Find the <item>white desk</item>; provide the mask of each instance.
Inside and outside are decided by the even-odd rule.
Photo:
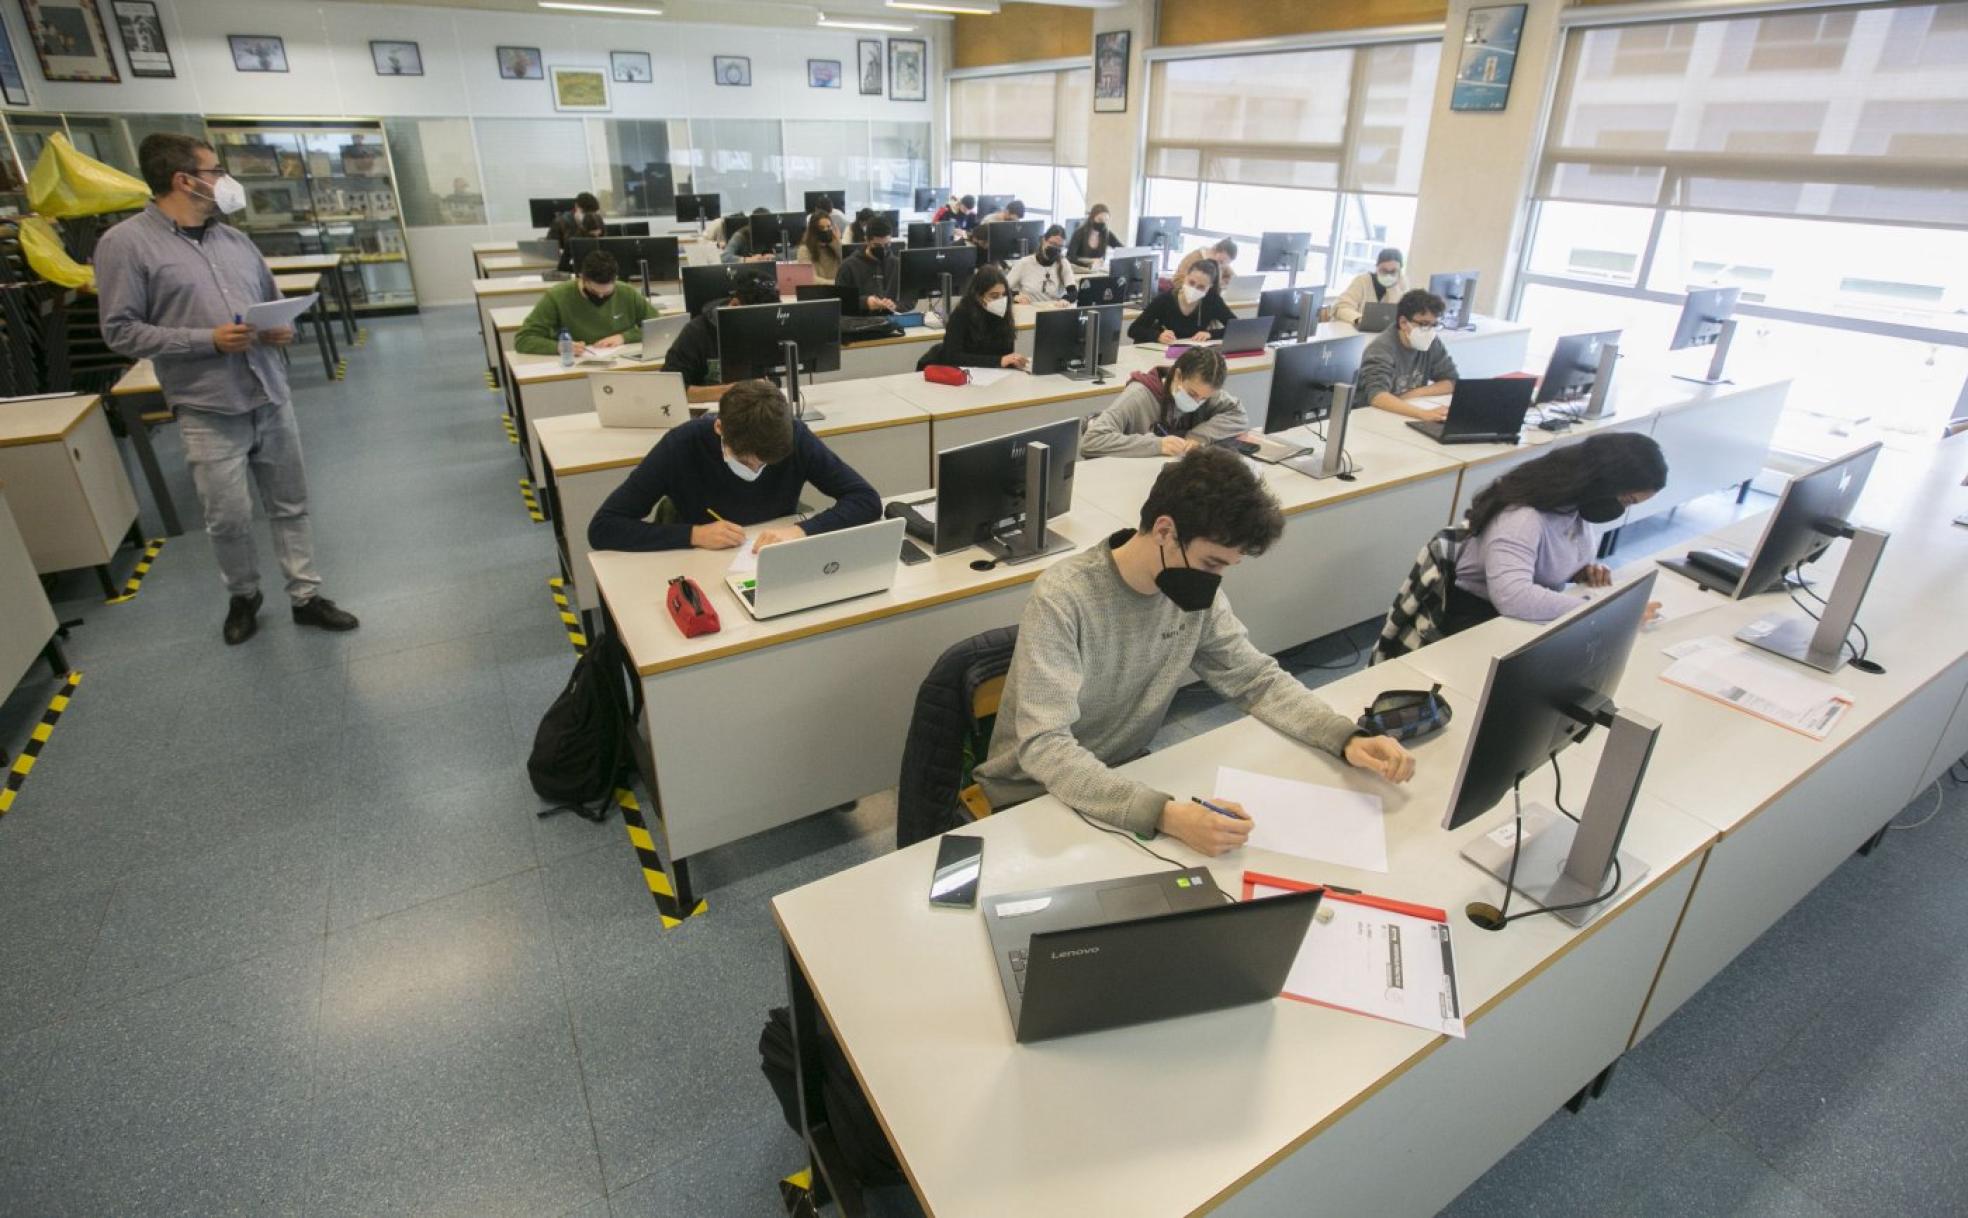
[[[5,486],[0,484],[0,680],[0,688],[12,689],[38,657],[45,655],[58,678],[67,670],[56,635],[58,624],[7,499]]]
[[[123,540],[136,540],[137,501],[96,394],[0,402],[0,481],[4,481],[16,521],[37,572],[46,574],[82,567],[94,567],[107,598],[119,594],[108,565]]]
[[[482,278],[473,281],[472,289],[488,369],[496,376],[502,374],[497,331],[490,314],[492,309],[521,308],[530,309],[544,294],[550,285],[536,275],[501,278]]]
[[[518,278],[536,276],[545,271],[553,270],[558,264],[558,259],[544,259],[521,254],[516,251],[511,254],[496,254],[475,258],[482,271],[481,278]]]
[[[516,240],[492,241],[472,243],[470,247],[473,261],[473,279],[481,279],[489,277],[485,268],[485,261],[489,256],[516,255],[518,244]]]

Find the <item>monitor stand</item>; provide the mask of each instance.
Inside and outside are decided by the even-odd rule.
[[[1661,727],[1656,721],[1633,712],[1607,706],[1584,721],[1605,724],[1609,733],[1578,823],[1536,802],[1523,809],[1523,842],[1517,853],[1514,881],[1509,878],[1517,828],[1513,821],[1474,840],[1461,851],[1464,858],[1500,881],[1509,882],[1516,893],[1548,909],[1605,895],[1607,899],[1578,908],[1554,911],[1573,927],[1584,927],[1606,908],[1612,898],[1605,886],[1616,857],[1620,865],[1620,888],[1629,890],[1647,874],[1648,864],[1619,847]]]
[[[1332,404],[1327,417],[1326,436],[1323,446],[1319,451],[1288,459],[1279,464],[1315,479],[1322,480],[1336,477],[1351,481],[1362,467],[1347,468],[1344,445],[1350,411],[1351,385],[1342,384],[1333,386]]]
[[[1078,315],[1080,324],[1084,332],[1081,355],[1079,361],[1063,370],[1060,375],[1069,380],[1086,381],[1096,385],[1105,383],[1110,379],[1099,362],[1100,320],[1097,313],[1089,309],[1081,309]]]
[[[1027,444],[1025,451],[1024,486],[1025,519],[1017,531],[989,538],[980,547],[1001,563],[1015,565],[1033,561],[1048,555],[1073,550],[1070,540],[1046,528],[1049,515],[1049,466],[1052,455],[1047,444],[1035,441]]]
[[[823,421],[827,416],[818,410],[809,407],[805,402],[799,376],[799,353],[797,343],[788,340],[781,343],[782,360],[785,371],[785,389],[789,402],[793,406],[796,420],[810,424],[817,421]]]
[[[1599,420],[1608,416],[1611,390],[1619,356],[1619,349],[1616,343],[1602,344],[1601,356],[1587,403],[1580,417],[1586,420]]]
[[[1789,613],[1752,623],[1736,633],[1735,639],[1830,674],[1839,670],[1845,663],[1846,643],[1889,536],[1883,531],[1839,523],[1836,534],[1852,540],[1819,619],[1815,622],[1803,613]],[[1870,660],[1858,666],[1861,671],[1882,671]]]
[[[1706,376],[1700,377],[1675,373],[1675,379],[1706,385],[1717,385],[1733,383],[1723,375],[1729,351],[1737,330],[1737,319],[1731,318],[1720,323],[1720,329]]]

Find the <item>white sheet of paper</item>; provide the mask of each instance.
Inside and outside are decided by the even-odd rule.
[[[751,574],[757,571],[757,554],[752,548],[756,541],[757,531],[748,531],[745,541],[737,548],[728,570],[729,574]]]
[[[1213,795],[1241,804],[1255,822],[1247,842],[1250,846],[1384,874],[1388,868],[1382,801],[1376,796],[1220,766]]]
[[[969,369],[971,385],[988,386],[995,385],[1009,375],[1012,370],[1000,367],[995,369],[979,368]]]
[[[274,329],[292,326],[297,318],[311,308],[318,298],[318,293],[310,293],[303,296],[287,298],[250,305],[243,316],[243,321],[257,329]]]
[[[1331,910],[1331,919],[1313,921],[1284,983],[1286,995],[1457,1037],[1467,1037],[1456,981],[1451,935],[1447,923],[1328,896],[1320,905],[1321,918]],[[1285,891],[1257,884],[1252,889],[1253,899],[1276,895]]]
[[[1848,691],[1794,670],[1787,662],[1732,645],[1701,648],[1680,658],[1661,674],[1661,679],[1817,740],[1823,740],[1854,703]]]

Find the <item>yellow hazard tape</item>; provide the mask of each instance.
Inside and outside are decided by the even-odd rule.
[[[622,812],[628,835],[642,865],[645,882],[657,904],[660,919],[665,929],[672,929],[688,918],[704,913],[708,904],[701,899],[694,901],[686,912],[678,897],[669,875],[663,866],[652,837],[645,824],[640,806],[633,792],[625,788],[617,788],[616,803]]]
[[[545,518],[541,511],[530,480],[522,478],[519,482],[522,498],[529,516],[532,521],[536,523],[544,522]]]
[[[551,595],[557,609],[557,613],[570,643],[578,654],[585,652],[587,640],[578,615],[574,613],[565,591],[565,581],[557,576],[548,580]]]
[[[500,418],[509,443],[516,445],[520,442],[519,433],[510,415],[502,414]]]
[[[131,576],[126,582],[122,593],[114,597],[106,599],[105,604],[122,604],[134,599],[139,591],[145,577],[167,541],[163,538],[148,540],[144,552],[134,567]]]
[[[7,773],[4,784],[0,784],[0,815],[6,814],[12,807],[28,776],[34,768],[51,734],[54,726],[68,706],[83,676],[80,671],[70,670],[59,692],[51,698],[49,705]]]
[[[354,341],[353,345],[358,347],[365,346],[369,338],[369,333],[366,328],[359,327]]]

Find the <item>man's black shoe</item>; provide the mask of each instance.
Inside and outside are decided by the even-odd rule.
[[[356,629],[360,623],[355,616],[339,608],[327,598],[318,596],[308,602],[292,608],[293,620],[298,624],[315,627],[332,632],[343,632]]]
[[[251,597],[235,596],[231,598],[228,612],[223,628],[224,641],[229,645],[237,645],[251,638],[257,631],[257,613],[263,602],[263,593],[255,592]]]

